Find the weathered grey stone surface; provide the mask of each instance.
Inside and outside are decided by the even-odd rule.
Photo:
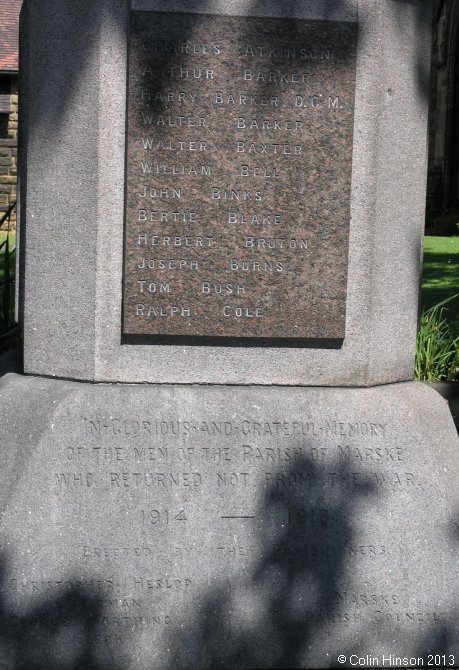
[[[329,0],[325,3],[321,0],[311,0],[306,3],[299,0],[282,0],[275,2],[271,0],[256,0],[256,2],[245,0],[131,0],[131,9],[148,11],[154,9],[158,11],[204,13],[240,16],[260,16],[283,17],[320,20],[351,21],[357,21],[357,0]]]
[[[323,19],[359,20],[347,304],[344,342],[337,348],[324,348],[318,340],[306,347],[197,345],[188,343],[152,345],[121,343],[121,302],[124,193],[126,82],[129,6],[126,0],[26,1],[23,19],[22,110],[22,211],[28,232],[22,237],[25,247],[25,369],[28,373],[102,381],[173,383],[270,384],[344,386],[364,386],[410,379],[413,367],[418,279],[422,238],[426,145],[427,87],[430,36],[429,1],[389,0],[323,3]],[[275,4],[248,3],[237,3],[237,11],[249,15],[271,14]],[[193,11],[222,11],[220,3],[193,3]],[[295,17],[300,4],[285,3]],[[160,6],[153,2],[142,2],[142,10]],[[319,2],[310,6],[318,14]]]
[[[389,656],[425,658],[430,654],[458,654],[458,443],[445,401],[423,384],[407,383],[369,389],[289,389],[187,386],[97,385],[8,375],[0,383],[0,399],[3,409],[0,467],[1,556],[0,665],[7,670],[20,668],[152,670],[351,667],[357,657],[370,658],[365,667],[390,665]]]

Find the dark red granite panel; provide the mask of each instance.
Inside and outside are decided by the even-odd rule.
[[[288,338],[344,338],[345,320],[355,72],[356,24],[348,23],[149,12],[132,12],[129,65],[126,206],[123,333],[133,335],[156,335]]]

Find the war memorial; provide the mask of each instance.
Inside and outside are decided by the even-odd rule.
[[[10,374],[1,379],[2,425],[0,667],[111,670],[182,670],[383,667],[453,667],[459,664],[458,629],[459,458],[457,433],[445,401],[425,384],[412,381],[425,202],[427,111],[431,26],[428,0],[314,0],[273,2],[265,0],[25,0],[21,16],[20,117],[20,309],[24,325],[24,375]]]

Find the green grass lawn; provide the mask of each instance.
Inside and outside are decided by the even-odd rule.
[[[424,261],[422,277],[421,305],[426,309],[459,292],[459,236],[446,237],[426,236],[424,242]],[[446,315],[451,322],[459,319],[459,297],[446,306]]]
[[[6,231],[0,230],[0,244],[5,240],[8,234]],[[16,235],[13,231],[9,233],[10,237],[10,242],[13,244],[15,244],[16,239]]]
[[[459,358],[458,351],[459,323],[459,296],[438,310],[421,314],[417,340],[415,373],[417,379],[432,381],[437,380],[459,381]],[[424,244],[424,260],[422,278],[421,307],[427,309],[459,293],[459,236],[447,237],[426,236]]]

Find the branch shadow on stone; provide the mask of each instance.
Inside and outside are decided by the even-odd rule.
[[[346,622],[351,615],[345,612],[340,591],[345,590],[349,557],[356,551],[353,547],[356,509],[363,500],[376,495],[376,486],[363,474],[357,484],[346,460],[336,467],[334,473],[325,472],[310,459],[303,457],[265,489],[257,514],[262,520],[256,529],[257,556],[248,570],[241,566],[238,571],[223,568],[221,579],[195,602],[195,615],[185,630],[181,627],[174,630],[168,642],[173,658],[167,670],[184,670],[192,668],[234,670],[241,668],[292,668],[313,667],[317,644],[325,628],[337,622]]]
[[[68,580],[69,587],[55,596],[47,596],[20,613],[14,606],[8,606],[6,595],[19,587],[7,579],[7,561],[3,555],[0,561],[0,592],[2,596],[0,602],[0,668],[10,670],[122,670],[122,642],[118,640],[105,641],[100,634],[105,602],[92,589],[76,585],[76,580]]]
[[[458,654],[459,644],[459,627],[457,622],[459,621],[459,605],[449,611],[448,621],[442,620],[437,623],[432,625],[420,641],[418,648],[418,656],[425,657],[426,652],[434,656],[438,656],[441,662],[444,656],[450,655],[454,656],[454,664],[450,663],[451,659],[445,659],[444,663],[446,667],[454,667],[459,665],[459,658]],[[454,518],[450,519],[450,534],[449,539],[450,543],[454,548],[454,553],[457,554],[459,542],[459,510]],[[454,578],[451,574],[446,576],[451,579],[452,588],[454,588]]]

